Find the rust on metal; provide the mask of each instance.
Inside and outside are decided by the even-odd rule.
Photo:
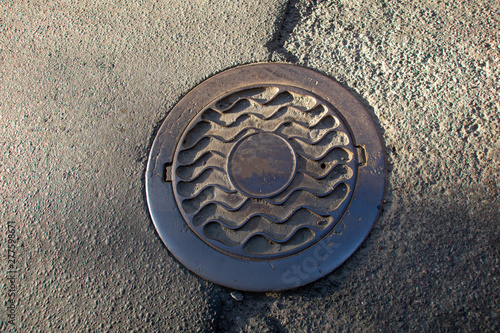
[[[181,100],[168,115],[156,138],[151,152],[146,181],[149,208],[156,227],[165,244],[180,261],[203,278],[236,289],[258,291],[290,289],[313,281],[331,271],[351,255],[366,237],[379,211],[385,184],[385,164],[382,146],[377,131],[367,112],[351,93],[330,78],[309,69],[285,64],[256,64],[232,69],[215,76],[202,83]],[[159,162],[165,165],[163,178],[158,180],[156,169]]]
[[[181,212],[190,228],[209,245],[226,253],[240,257],[263,260],[288,255],[301,250],[318,241],[338,223],[346,207],[355,184],[357,162],[353,143],[346,127],[331,105],[312,93],[294,87],[277,85],[262,85],[240,90],[221,97],[205,107],[192,121],[181,138],[174,159],[173,175],[175,196]]]

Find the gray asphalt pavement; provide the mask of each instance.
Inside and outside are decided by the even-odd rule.
[[[500,4],[498,0],[328,1],[289,0],[183,1],[3,1],[0,5],[0,282],[0,332],[214,332],[457,331],[472,332],[499,331],[500,275],[499,233],[500,209]],[[159,125],[176,102],[199,82],[237,64],[276,61],[306,66],[327,74],[352,91],[373,115],[386,147],[389,171],[383,211],[366,242],[343,266],[321,280],[298,289],[279,293],[242,293],[243,301],[234,300],[228,289],[203,281],[183,267],[167,250],[153,227],[146,204],[144,178],[149,150]]]

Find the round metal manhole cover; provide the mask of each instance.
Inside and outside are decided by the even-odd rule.
[[[230,288],[251,291],[287,290],[309,283],[331,272],[346,260],[360,245],[368,234],[378,214],[384,191],[386,170],[382,145],[374,124],[360,102],[347,90],[331,79],[313,70],[291,65],[271,63],[249,65],[231,69],[209,78],[183,97],[167,116],[154,141],[149,160],[146,177],[147,200],[153,222],[164,243],[174,256],[189,269],[203,278]]]

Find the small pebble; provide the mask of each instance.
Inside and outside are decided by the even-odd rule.
[[[240,293],[236,291],[234,291],[230,293],[231,297],[237,301],[242,301],[243,299],[243,295]]]

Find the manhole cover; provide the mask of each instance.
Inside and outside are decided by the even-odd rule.
[[[347,90],[331,79],[313,70],[286,64],[254,64],[231,69],[214,76],[199,85],[180,100],[167,116],[153,144],[146,173],[146,186],[148,205],[156,228],[166,246],[177,259],[196,274],[210,281],[235,289],[254,291],[284,290],[307,284],[329,273],[345,261],[361,244],[369,232],[378,214],[384,191],[386,170],[382,145],[372,120],[359,101]]]

